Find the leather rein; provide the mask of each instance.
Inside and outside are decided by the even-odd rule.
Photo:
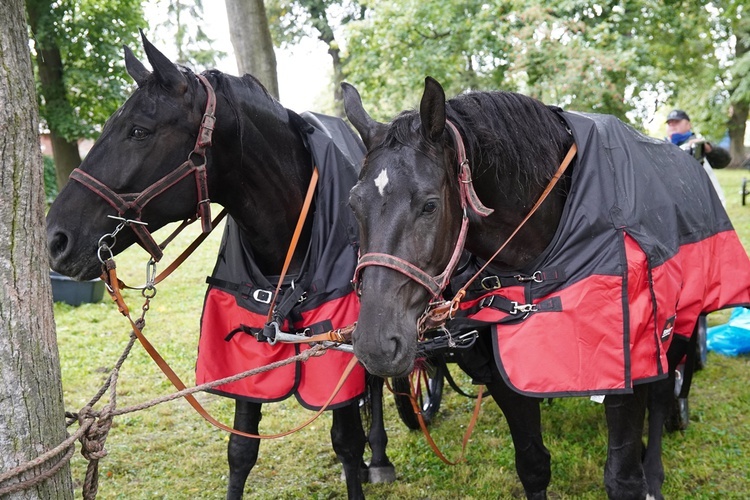
[[[133,230],[143,246],[157,263],[163,255],[163,246],[158,245],[147,228],[147,223],[141,221],[142,211],[149,202],[186,177],[194,174],[198,198],[196,217],[201,219],[203,233],[210,233],[212,226],[206,169],[206,150],[211,144],[215,121],[216,96],[213,88],[203,75],[195,74],[206,90],[207,98],[205,109],[194,148],[189,154],[186,161],[139,193],[127,193],[119,194],[102,182],[79,168],[73,169],[69,178],[78,182],[99,196],[117,211],[118,219],[123,220],[127,213],[135,213],[135,218],[127,218],[128,224]]]
[[[379,266],[388,268],[401,273],[423,286],[431,294],[431,302],[418,321],[418,334],[420,339],[426,331],[442,327],[448,320],[452,319],[467,291],[468,287],[500,253],[531,217],[551,192],[571,162],[578,150],[574,142],[559,167],[530,211],[498,249],[487,261],[449,301],[441,300],[441,294],[447,286],[463,252],[468,231],[469,220],[467,212],[469,207],[480,217],[487,217],[494,211],[481,203],[474,190],[470,167],[463,141],[458,128],[449,120],[445,121],[452,136],[456,149],[458,165],[458,176],[462,217],[461,227],[453,253],[444,271],[437,276],[433,276],[406,260],[390,254],[372,252],[361,255],[356,269],[354,279],[355,288],[359,289],[361,270],[369,266]]]

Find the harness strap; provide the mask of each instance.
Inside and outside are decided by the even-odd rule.
[[[462,297],[471,284],[490,264],[508,244],[513,238],[533,215],[552,191],[574,158],[577,152],[577,145],[573,143],[557,170],[542,193],[539,198],[529,212],[505,241],[475,274],[466,283],[459,292],[463,292]]]
[[[447,319],[452,319],[452,313],[458,309],[461,301],[466,295],[467,291],[472,284],[510,242],[541,205],[551,192],[574,158],[577,151],[577,147],[574,142],[555,173],[534,205],[525,217],[497,250],[464,285],[459,289],[451,300],[432,304],[418,320],[418,327],[420,334],[427,330],[443,325]]]
[[[287,272],[296,248],[310,208],[316,190],[317,182],[319,178],[318,168],[314,167],[304,202],[290,243],[274,295],[269,308],[267,319],[267,323],[273,322],[274,307]]]
[[[156,276],[152,284],[155,285],[161,282],[174,272],[205,240],[210,234],[210,233],[227,214],[227,210],[223,209],[211,222],[211,229],[207,232],[203,232],[195,238],[193,242],[168,266],[160,273]],[[171,240],[183,229],[190,223],[185,220],[179,227],[166,241],[158,246],[163,250]],[[118,279],[118,285],[120,289],[138,289],[138,287],[133,287],[129,286],[122,281]],[[193,222],[194,219],[189,222]]]
[[[129,321],[134,333],[146,351],[164,374],[177,390],[183,390],[187,387],[145,336],[141,329],[131,317],[118,285],[119,281],[116,276],[116,267],[113,260],[107,259],[102,277],[107,285],[107,289],[120,311]],[[237,430],[220,422],[211,415],[207,411],[192,394],[184,395],[186,401],[194,408],[197,413],[212,425],[227,432],[245,437],[257,439],[273,439],[287,436],[307,426],[319,417],[327,408],[341,389],[354,368],[359,361],[353,355],[329,398],[319,410],[308,420],[294,428],[281,433],[270,435],[264,435],[248,433]]]

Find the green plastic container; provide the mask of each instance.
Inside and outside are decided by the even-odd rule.
[[[53,301],[58,302],[63,302],[75,306],[85,303],[99,302],[103,299],[105,285],[103,281],[99,278],[92,280],[79,282],[53,271],[49,271],[52,285]]]

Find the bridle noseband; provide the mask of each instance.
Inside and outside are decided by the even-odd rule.
[[[79,168],[73,169],[69,178],[78,182],[99,196],[115,209],[120,217],[131,211],[135,213],[135,218],[130,226],[144,247],[157,263],[163,255],[162,249],[156,242],[144,223],[141,222],[142,211],[149,202],[189,175],[194,174],[198,196],[196,218],[201,218],[202,232],[209,233],[212,228],[206,168],[206,150],[211,144],[215,121],[216,96],[213,87],[203,75],[195,75],[205,88],[207,95],[207,102],[194,148],[189,154],[186,161],[139,193],[127,193],[119,194],[94,177]],[[193,160],[200,160],[198,164]]]
[[[436,276],[432,276],[406,260],[389,254],[373,252],[367,253],[361,256],[356,268],[353,282],[359,293],[360,273],[364,267],[373,266],[385,267],[400,272],[426,288],[430,294],[433,301],[439,298],[442,292],[447,286],[452,274],[460,259],[464,247],[469,224],[467,208],[471,207],[474,212],[483,217],[490,215],[494,211],[483,205],[475,193],[472,181],[470,168],[462,138],[456,126],[450,121],[446,119],[446,124],[453,138],[457,153],[459,169],[458,175],[461,207],[462,211],[462,222],[457,241],[452,255],[444,271]]]

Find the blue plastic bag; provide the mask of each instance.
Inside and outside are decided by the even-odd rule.
[[[734,356],[745,353],[750,352],[750,309],[742,307],[738,307],[733,309],[727,324],[718,325],[707,329],[707,345],[708,349],[725,355]]]

